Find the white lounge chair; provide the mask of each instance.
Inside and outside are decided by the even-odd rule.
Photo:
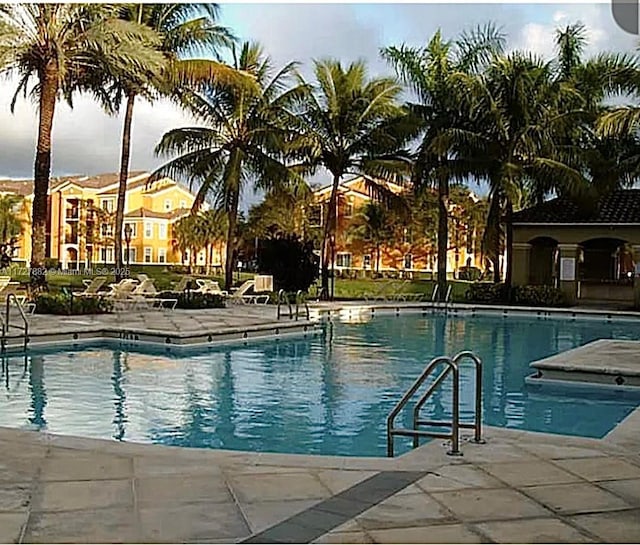
[[[217,281],[213,281],[209,279],[196,279],[195,282],[198,288],[192,291],[192,293],[210,294],[214,294],[219,295],[226,297],[228,296],[228,292],[221,290],[219,283]]]
[[[77,297],[94,296],[98,295],[98,292],[107,281],[107,277],[103,276],[97,276],[90,280],[84,280],[83,283],[85,283],[85,290],[78,292],[73,292],[73,295]]]
[[[269,294],[246,294],[249,291],[255,288],[255,280],[247,280],[228,297],[227,300],[232,303],[245,304],[267,304],[269,300]]]

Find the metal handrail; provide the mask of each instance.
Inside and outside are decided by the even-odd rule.
[[[285,293],[284,289],[279,289],[277,297],[277,319],[279,320],[282,314],[281,311],[281,305],[285,303],[289,306],[289,317],[292,318],[292,310],[290,301],[287,297],[285,302],[285,297],[286,293]]]
[[[296,293],[295,317],[297,322],[299,315],[299,308],[301,303],[303,302],[306,313],[306,317],[307,321],[310,320],[310,311],[306,299],[302,290],[298,290]]]
[[[431,301],[433,304],[436,300],[437,294],[438,294],[439,284],[436,283],[432,292]]]
[[[14,293],[8,293],[6,300],[6,311],[5,315],[6,323],[6,331],[9,332],[10,328],[10,303],[12,299],[15,301],[15,305],[18,309],[24,324],[23,327],[15,326],[21,328],[24,332],[24,347],[26,351],[28,340],[28,328],[29,326],[28,321],[24,312],[17,297]]]
[[[448,455],[460,455],[458,426],[459,422],[459,375],[457,364],[449,357],[441,356],[433,359],[396,405],[387,418],[387,456],[394,457],[394,435],[413,436],[411,437],[422,436],[450,439],[452,445]],[[452,412],[451,433],[446,434],[413,429],[409,430],[394,427],[395,419],[412,397],[429,377],[434,370],[444,362],[448,367],[436,380],[436,386],[444,380],[443,373],[445,377],[451,371],[454,378],[452,392]],[[436,388],[432,385],[428,390],[429,394]]]
[[[452,360],[459,370],[459,361],[465,358],[470,358],[474,362],[475,370],[475,390],[474,423],[464,423],[458,422],[458,429],[474,429],[474,442],[482,444],[482,361],[476,354],[470,351],[462,351],[454,356]],[[419,426],[427,426],[448,427],[452,425],[450,422],[437,421],[420,419],[419,416],[420,411],[437,386],[446,379],[451,369],[447,367],[419,400],[415,406],[413,412],[413,427],[418,430]],[[419,447],[419,435],[415,435],[413,441],[413,448]]]
[[[452,285],[450,284],[447,289],[447,291],[445,297],[445,303],[451,302],[450,301],[452,290]]]

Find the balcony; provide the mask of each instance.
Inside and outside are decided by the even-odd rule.
[[[69,208],[65,210],[65,218],[68,220],[79,220],[79,208]]]
[[[78,244],[79,239],[77,234],[66,234],[64,240],[66,245],[67,244]]]

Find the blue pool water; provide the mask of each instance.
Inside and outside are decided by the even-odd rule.
[[[640,331],[634,323],[607,324],[599,321],[575,321],[526,318],[458,317],[402,315],[376,318],[365,323],[332,323],[318,337],[174,354],[112,345],[10,357],[0,390],[0,425],[65,434],[191,447],[204,447],[269,452],[370,456],[385,455],[385,416],[433,356],[473,348],[484,360],[484,422],[496,426],[601,438],[640,404],[640,395],[591,389],[580,391],[525,386],[531,361],[601,338],[640,339]],[[450,413],[450,395],[444,388],[425,408],[425,413],[438,421]],[[462,415],[469,415],[473,405],[473,384],[470,373],[463,374]],[[408,447],[399,440],[399,451]]]

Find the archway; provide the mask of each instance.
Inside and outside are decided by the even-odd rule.
[[[555,285],[557,277],[558,263],[557,257],[558,241],[550,237],[542,236],[533,239],[528,242],[531,246],[530,255],[529,278],[529,283],[533,285]]]
[[[78,265],[78,252],[76,248],[69,247],[66,251],[66,261],[67,269],[76,269]]]

